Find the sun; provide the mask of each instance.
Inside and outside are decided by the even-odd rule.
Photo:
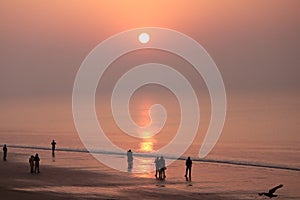
[[[147,33],[141,33],[138,38],[140,42],[144,44],[148,43],[150,39],[150,35]]]

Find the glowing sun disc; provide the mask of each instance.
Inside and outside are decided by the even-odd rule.
[[[141,33],[138,38],[140,42],[144,44],[149,42],[150,38],[150,35],[147,33]]]

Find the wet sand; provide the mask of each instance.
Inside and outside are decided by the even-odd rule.
[[[149,178],[135,177],[128,173],[115,172],[112,174],[104,170],[97,170],[96,172],[88,170],[83,170],[76,168],[67,168],[49,165],[41,165],[41,174],[33,174],[29,173],[29,166],[27,162],[19,162],[21,155],[14,153],[10,153],[8,161],[0,161],[0,189],[1,199],[21,199],[25,200],[46,199],[129,199],[201,199],[205,200],[230,199],[235,199],[229,194],[205,193],[188,189],[188,185],[182,190],[172,187],[172,183],[166,183]],[[15,158],[16,162],[11,161],[10,158]],[[187,184],[184,180],[181,184]]]

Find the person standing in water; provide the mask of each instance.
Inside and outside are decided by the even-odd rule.
[[[128,171],[131,171],[133,167],[133,155],[131,149],[129,149],[127,153],[127,157],[128,167]]]
[[[154,162],[155,163],[156,171],[155,176],[157,180],[158,178],[158,176],[157,176],[159,173],[159,157],[157,157]]]
[[[40,173],[39,166],[40,159],[37,153],[36,154],[34,158],[34,163],[35,161],[34,165],[35,169],[34,167],[34,172],[36,173]]]
[[[192,161],[189,156],[186,161],[186,174],[185,172],[186,181],[189,181],[187,180],[191,181],[191,175]]]
[[[6,161],[7,155],[7,147],[5,143],[3,146],[3,160]]]
[[[34,157],[32,154],[30,158],[29,157],[30,169],[30,173],[34,173]]]
[[[55,151],[56,143],[54,139],[51,143],[52,147],[52,156],[55,157]]]

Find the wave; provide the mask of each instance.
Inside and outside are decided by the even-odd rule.
[[[206,159],[192,158],[193,162],[211,163],[216,164],[220,164],[235,165],[242,166],[255,167],[266,168],[283,170],[296,171],[300,171],[300,168],[274,164],[256,162],[240,161],[230,160],[210,159]],[[73,148],[56,148],[56,151],[68,152],[89,153],[103,154],[110,155],[121,155],[126,156],[128,152],[117,152],[101,150],[93,150],[89,151],[85,149]],[[7,147],[12,148],[30,149],[47,150],[51,150],[51,148],[39,146],[34,146],[14,145],[10,145]],[[149,157],[154,158],[158,156],[157,154],[151,153],[134,153],[134,156],[139,157]],[[176,160],[174,159],[181,160],[186,160],[187,157],[183,157],[177,158],[171,155],[164,155],[165,159]]]

